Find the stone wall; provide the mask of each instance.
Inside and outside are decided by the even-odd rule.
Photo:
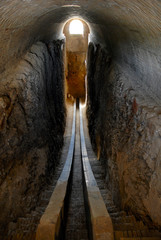
[[[161,227],[161,213],[160,209],[161,205],[161,130],[161,108],[150,95],[148,96],[145,91],[138,87],[137,82],[131,82],[132,75],[130,76],[124,67],[115,62],[110,56],[109,52],[97,45],[90,44],[88,54],[88,104],[87,113],[89,124],[89,131],[94,149],[97,153],[98,157],[106,167],[106,181],[112,192],[113,198],[117,206],[135,214],[136,217],[141,218],[151,226],[153,225]]]
[[[0,189],[0,223],[1,235],[6,229],[7,223],[16,221],[18,217],[22,217],[33,209],[39,200],[39,194],[50,180],[56,164],[58,160],[63,142],[63,136],[65,124],[64,89],[63,57],[62,48],[63,41],[57,41],[46,44],[39,41],[33,45],[26,55],[22,57],[14,71],[5,73],[1,76],[0,99]]]

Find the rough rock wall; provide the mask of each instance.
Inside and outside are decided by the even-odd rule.
[[[65,124],[64,93],[64,83],[63,64],[62,41],[57,41],[47,44],[41,42],[35,43],[18,64],[14,72],[1,75],[0,100],[0,189],[0,223],[1,235],[6,229],[7,223],[16,220],[18,217],[23,216],[36,206],[39,199],[39,195],[46,183],[50,181],[55,166],[58,159],[63,142],[63,136]]]
[[[151,226],[153,225],[161,227],[161,213],[160,209],[161,205],[161,128],[161,109],[152,98],[146,96],[145,92],[136,85],[131,83],[131,77],[125,69],[112,61],[108,51],[98,46],[90,44],[88,54],[88,104],[87,113],[89,124],[89,130],[93,146],[99,158],[106,166],[106,180],[108,185],[112,192],[115,203],[120,207],[132,212],[139,218],[141,218]]]

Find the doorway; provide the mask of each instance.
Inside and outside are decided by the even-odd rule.
[[[65,89],[66,98],[79,98],[83,101],[85,101],[86,93],[86,84],[85,82],[87,70],[86,67],[87,52],[88,46],[88,42],[89,28],[87,24],[83,20],[76,18],[72,19],[71,19],[65,24],[63,32],[66,38],[65,55],[65,81],[66,91]]]

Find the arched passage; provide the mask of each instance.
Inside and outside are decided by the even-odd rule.
[[[66,96],[72,96],[75,98],[80,98],[84,99],[86,94],[85,86],[86,70],[87,51],[88,47],[88,42],[89,28],[86,22],[80,19],[76,18],[72,19],[70,19],[65,25],[63,31],[64,34],[66,38],[65,53],[65,70],[66,92]],[[72,24],[74,28],[73,24],[77,24],[79,25],[75,25],[75,29],[73,28],[72,30]]]

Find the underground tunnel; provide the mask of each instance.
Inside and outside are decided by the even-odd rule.
[[[0,142],[0,240],[19,239],[26,240],[43,239],[36,234],[48,211],[56,187],[61,185],[67,152],[72,136],[72,129],[82,126],[75,134],[75,152],[73,147],[74,164],[70,166],[73,173],[69,177],[69,181],[75,184],[74,194],[81,190],[81,198],[85,205],[84,209],[85,219],[83,223],[74,219],[71,231],[76,228],[73,233],[69,232],[69,237],[63,235],[68,216],[64,217],[61,211],[62,224],[56,225],[56,234],[61,236],[48,238],[49,233],[53,234],[54,228],[52,224],[47,224],[42,228],[46,235],[45,239],[112,239],[160,239],[161,223],[161,74],[161,2],[157,0],[135,0],[131,1],[123,0],[79,0],[75,1],[69,0],[9,0],[0,2]],[[82,138],[82,129],[84,129],[84,135],[90,166],[94,186],[90,186],[96,193],[103,207],[104,216],[108,217],[107,227],[101,217],[97,222],[98,226],[93,227],[92,209],[88,190],[90,191],[83,168],[85,163],[78,155],[84,157],[82,148],[83,144],[78,141]],[[86,40],[84,45],[77,34],[69,34],[68,29],[70,22],[75,19],[80,20],[84,27],[84,32],[80,36]],[[72,208],[67,200],[68,215],[77,214],[82,207]],[[83,120],[79,119],[78,102],[83,102],[82,114]],[[89,230],[80,229],[77,233],[77,227],[87,225],[89,221]],[[67,190],[71,193],[63,199],[72,198],[72,192],[68,183]],[[109,236],[101,237],[101,229],[107,231]],[[52,218],[52,210],[46,219]],[[79,198],[75,198],[74,203],[79,202]],[[53,207],[57,206],[56,202],[52,201]],[[95,211],[99,205],[95,204]],[[82,174],[81,178],[74,179]]]

